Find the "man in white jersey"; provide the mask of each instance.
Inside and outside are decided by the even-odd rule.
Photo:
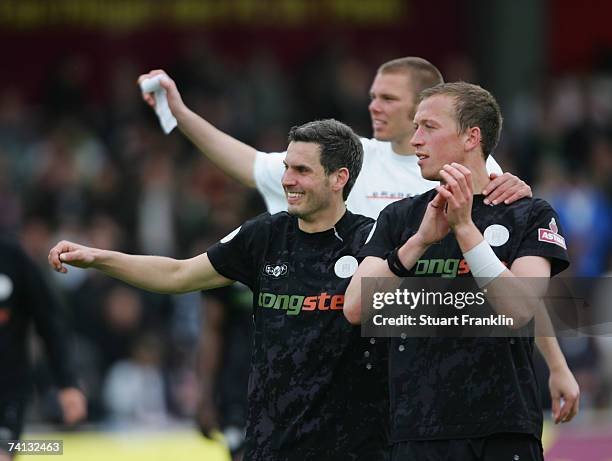
[[[423,179],[410,140],[414,133],[413,119],[418,95],[423,90],[443,82],[443,77],[436,67],[424,59],[416,57],[405,57],[386,62],[380,66],[371,86],[369,110],[372,121],[374,139],[361,138],[364,149],[364,158],[362,170],[347,200],[347,208],[354,213],[365,215],[376,219],[383,208],[394,201],[431,190],[437,183]],[[159,83],[166,90],[169,107],[177,121],[178,127],[205,155],[225,172],[245,185],[258,188],[270,213],[286,210],[287,205],[281,181],[286,153],[263,153],[221,131],[189,109],[184,103],[174,81],[166,75]],[[553,405],[553,417],[556,423],[570,421],[579,409],[579,389],[555,338],[537,338],[537,344],[551,372],[549,383]],[[520,198],[531,195],[530,187],[518,178],[508,173],[501,174],[501,168],[490,155],[486,169],[496,177],[483,192],[490,203],[510,203]],[[165,74],[163,70],[154,70],[139,77],[138,82],[160,74]],[[150,106],[155,107],[154,93],[144,93],[143,98]]]
[[[347,201],[347,206],[352,212],[365,215],[375,219],[386,205],[406,197],[424,193],[438,184],[425,179],[421,175],[414,149],[409,142],[414,131],[412,119],[414,115],[416,97],[422,90],[443,82],[442,76],[437,68],[423,58],[409,57],[386,62],[380,67],[370,89],[371,101],[369,107],[374,135],[373,139],[361,138],[364,149],[363,173],[359,177]],[[279,179],[282,174],[282,160],[286,153],[265,154],[257,151],[254,161],[254,180],[270,211],[280,211],[286,206]],[[492,185],[491,190],[496,189],[493,198],[497,200],[514,199],[531,195],[529,187],[508,172]],[[502,171],[496,161],[490,156],[486,166],[489,172],[500,176]]]

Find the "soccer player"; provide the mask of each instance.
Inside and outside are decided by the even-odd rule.
[[[86,401],[84,395],[77,387],[75,374],[70,359],[70,351],[60,305],[45,281],[40,270],[26,254],[19,244],[3,237],[0,241],[0,366],[2,370],[0,374],[0,460],[10,459],[14,452],[9,454],[10,447],[5,441],[19,439],[22,432],[26,401],[31,386],[27,350],[29,329],[33,324],[43,341],[50,364],[50,368],[59,390],[57,395],[64,423],[73,424],[86,417]]]
[[[49,262],[57,271],[66,272],[65,264],[94,268],[141,288],[157,292],[174,293],[214,288],[239,281],[250,287],[254,294],[253,305],[255,321],[254,346],[248,393],[249,404],[245,453],[245,460],[384,460],[387,456],[388,397],[385,383],[386,369],[377,358],[377,345],[361,338],[359,328],[349,325],[342,313],[345,289],[357,266],[356,253],[362,247],[373,220],[346,211],[345,200],[360,170],[363,152],[359,138],[346,126],[332,119],[304,124],[291,130],[282,183],[288,200],[288,212],[265,214],[247,222],[210,248],[208,252],[187,260],[176,260],[162,257],[130,255],[90,248],[63,240],[50,250]]]
[[[491,94],[478,86],[461,82],[444,84],[423,91],[414,117],[415,133],[411,139],[423,177],[443,183],[425,194],[390,204],[380,215],[371,239],[359,255],[365,257],[347,290],[345,314],[352,323],[360,323],[361,277],[416,277],[415,264],[433,260],[465,259],[469,270],[459,275],[476,277],[487,286],[516,277],[547,278],[564,270],[569,264],[564,241],[558,227],[558,216],[544,200],[524,198],[509,205],[487,206],[482,192],[490,182],[484,162],[499,140],[502,121],[499,107]],[[541,436],[543,420],[535,373],[532,362],[533,338],[429,338],[392,338],[390,347],[389,370],[391,397],[391,439],[393,446],[392,459],[542,460]],[[535,315],[534,304],[525,302],[509,311],[517,327],[527,324]],[[541,229],[548,229],[548,237],[544,238]]]
[[[413,118],[419,93],[423,90],[443,82],[442,74],[433,64],[419,57],[405,57],[386,62],[379,67],[370,89],[371,102],[368,108],[372,119],[373,139],[361,138],[364,151],[363,169],[347,199],[348,210],[376,219],[383,208],[394,201],[425,192],[436,186],[437,182],[423,178],[417,163],[418,159],[410,142],[414,132]],[[224,171],[247,186],[256,187],[262,195],[271,214],[286,209],[287,204],[280,180],[284,170],[283,160],[286,153],[263,153],[222,132],[185,106],[174,81],[168,76],[159,82],[167,92],[168,103],[181,131],[206,155]],[[553,406],[553,417],[556,423],[572,420],[579,408],[579,389],[555,338],[537,338],[537,344],[545,359],[550,371],[549,385]],[[510,203],[522,197],[531,196],[531,188],[509,173],[497,176],[501,169],[490,155],[487,159],[487,168],[494,178],[481,193],[486,196],[483,203]],[[161,69],[139,76],[138,81],[164,73]],[[154,94],[147,93],[142,96],[151,107],[155,105]]]

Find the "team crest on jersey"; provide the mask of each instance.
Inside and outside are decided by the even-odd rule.
[[[265,265],[263,271],[265,275],[270,276],[277,279],[285,276],[288,272],[288,268],[287,264],[283,264],[271,265]]]
[[[508,242],[510,236],[509,231],[505,226],[498,224],[494,224],[487,227],[484,232],[483,235],[485,239],[490,246],[495,247],[501,246]]]
[[[358,267],[358,262],[356,258],[350,255],[345,255],[338,259],[334,267],[334,271],[337,276],[341,278],[347,278],[352,276],[356,271]]]
[[[554,244],[563,248],[563,249],[567,249],[564,237],[558,234],[558,227],[554,216],[549,223],[549,229],[539,228],[538,231],[538,240],[544,242]]]

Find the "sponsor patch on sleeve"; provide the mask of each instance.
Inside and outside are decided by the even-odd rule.
[[[559,246],[566,250],[567,249],[564,237],[557,233],[558,231],[558,227],[554,218],[553,217],[549,223],[549,229],[539,228],[538,231],[538,240],[544,242],[554,244]]]

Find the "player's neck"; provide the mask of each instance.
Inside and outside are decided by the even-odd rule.
[[[464,165],[470,170],[472,174],[473,191],[474,195],[481,194],[484,189],[490,181],[489,177],[484,160],[478,159],[471,162],[466,162]]]
[[[346,212],[346,206],[343,200],[337,200],[326,208],[316,212],[306,218],[299,218],[298,223],[299,229],[307,233],[313,233],[322,232],[333,228]]]
[[[473,177],[473,192],[476,196],[476,194],[482,194],[482,192],[489,183],[490,181],[486,168],[484,171],[478,174],[473,174],[472,179]]]

